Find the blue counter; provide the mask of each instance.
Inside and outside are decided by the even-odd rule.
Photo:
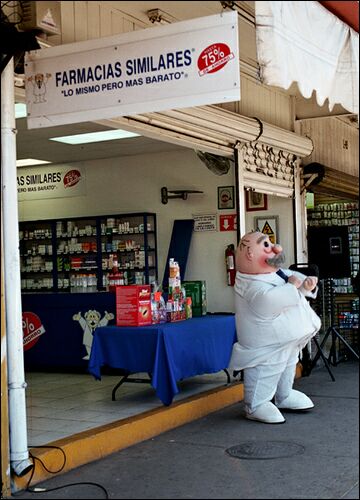
[[[25,369],[33,370],[64,369],[87,372],[88,362],[89,339],[91,344],[93,332],[97,326],[115,324],[115,294],[108,292],[100,292],[96,293],[80,293],[22,294],[22,301],[24,340],[24,359]],[[32,335],[35,339],[27,343],[27,335]]]

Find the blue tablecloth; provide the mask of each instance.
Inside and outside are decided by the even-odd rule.
[[[233,315],[208,315],[178,322],[140,327],[121,327],[111,326],[99,327],[95,330],[89,364],[89,372],[97,379],[101,379],[101,367],[107,365],[113,368],[119,368],[134,373],[146,372],[152,375],[151,384],[155,389],[157,395],[165,405],[170,405],[174,397],[179,391],[176,381],[197,375],[208,373],[214,373],[227,368],[230,358],[233,344],[236,340],[235,319]]]

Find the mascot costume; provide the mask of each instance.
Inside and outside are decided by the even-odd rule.
[[[317,294],[317,277],[307,277],[301,273],[280,268],[285,259],[281,245],[271,243],[269,237],[257,230],[243,236],[236,251],[235,307],[236,315],[237,340],[234,344],[230,361],[229,368],[235,371],[244,370],[244,398],[246,418],[271,424],[284,423],[285,419],[280,410],[307,410],[315,406],[308,396],[292,388],[300,352],[320,328],[321,321],[309,304],[305,297],[315,298]]]

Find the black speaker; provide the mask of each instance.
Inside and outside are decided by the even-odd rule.
[[[343,278],[351,276],[350,254],[349,249],[348,226],[334,226],[316,227],[312,226],[308,228],[308,260],[318,266],[320,279],[327,278]]]

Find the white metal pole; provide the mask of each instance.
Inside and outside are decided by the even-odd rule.
[[[300,160],[296,160],[295,164],[294,177],[294,229],[296,237],[295,240],[296,241],[295,250],[296,263],[308,263],[307,240],[307,220],[306,197],[306,191],[301,192],[301,182],[300,175],[301,169],[300,164]]]
[[[238,208],[239,206],[238,222],[239,228],[238,226],[239,242],[241,238],[246,232],[246,224],[245,220],[246,206],[245,202],[244,181],[244,164],[242,151],[242,147],[240,146],[237,148],[235,148],[235,154],[237,155],[238,175]]]
[[[16,142],[14,88],[14,62],[12,58],[1,74],[1,166],[3,217],[5,297],[6,319],[7,354],[9,399],[10,455],[10,463],[15,473],[19,476],[26,474],[33,466],[28,456],[26,411],[23,344],[20,268],[18,216],[17,187],[16,158]]]

